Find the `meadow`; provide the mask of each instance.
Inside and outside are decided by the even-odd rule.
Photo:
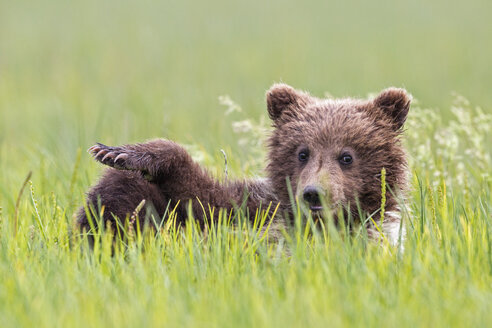
[[[226,327],[342,327],[489,326],[492,321],[492,125],[492,30],[490,1],[313,1],[129,1],[0,1],[0,327],[94,327],[105,326]],[[221,221],[204,233],[192,225],[184,231],[167,225],[155,235],[135,231],[128,246],[111,255],[111,236],[104,233],[93,251],[89,251],[84,237],[73,232],[75,210],[84,202],[84,193],[104,170],[84,151],[96,142],[114,145],[162,137],[179,141],[218,178],[225,177],[222,150],[227,154],[229,178],[261,176],[265,161],[264,139],[270,129],[264,97],[265,90],[279,80],[318,95],[365,97],[389,86],[405,87],[415,98],[406,126],[404,142],[409,155],[412,187],[404,217],[407,231],[402,249],[367,241],[363,234],[349,235],[327,224],[320,232],[299,219],[283,243],[271,245],[258,232],[258,226],[244,223],[234,227]]]

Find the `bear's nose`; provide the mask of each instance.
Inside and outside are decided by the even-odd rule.
[[[304,189],[303,194],[303,196],[304,200],[312,206],[321,206],[320,198],[319,193],[320,195],[319,189],[313,186],[308,186]]]

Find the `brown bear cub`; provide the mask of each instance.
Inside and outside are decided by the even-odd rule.
[[[82,229],[90,230],[87,209],[104,205],[103,220],[114,222],[116,216],[123,220],[134,212],[143,199],[147,209],[140,214],[153,214],[153,222],[160,221],[168,208],[176,208],[177,223],[185,223],[191,209],[195,218],[202,224],[210,214],[209,208],[232,210],[236,210],[240,207],[253,216],[259,209],[274,208],[279,204],[281,220],[288,217],[292,218],[292,207],[289,186],[294,197],[305,205],[315,215],[322,213],[331,213],[336,220],[341,207],[345,217],[351,217],[354,221],[366,222],[367,215],[375,214],[381,207],[381,172],[384,167],[387,189],[383,230],[392,243],[397,241],[400,224],[398,196],[404,194],[407,184],[407,167],[406,156],[399,139],[409,110],[411,98],[404,89],[391,88],[384,90],[372,100],[346,99],[321,99],[283,84],[275,84],[267,93],[268,113],[273,123],[273,131],[268,141],[268,152],[267,179],[218,182],[194,161],[184,148],[174,142],[160,139],[140,144],[111,147],[99,143],[89,149],[96,160],[110,167],[99,181],[88,193],[87,206],[80,209],[77,221]],[[367,232],[374,234],[375,228],[369,223]],[[374,221],[379,222],[379,214]]]

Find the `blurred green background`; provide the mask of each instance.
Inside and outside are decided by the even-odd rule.
[[[389,86],[405,87],[426,107],[434,108],[446,117],[453,99],[452,92],[460,93],[489,112],[492,107],[492,36],[492,1],[240,1],[2,1],[0,5],[0,164],[2,181],[15,180],[16,190],[29,170],[45,166],[71,172],[77,148],[85,149],[97,141],[112,144],[140,141],[155,137],[165,137],[189,144],[198,144],[208,152],[216,154],[220,148],[230,148],[239,160],[245,158],[232,133],[230,120],[224,119],[224,106],[219,104],[218,96],[227,94],[243,108],[243,117],[258,120],[265,112],[264,93],[272,83],[282,81],[320,96],[327,92],[335,96],[364,96]],[[87,155],[82,155],[83,166],[91,165]]]
[[[492,1],[310,1],[188,1],[0,0],[0,279],[0,327],[145,326],[315,326],[413,327],[490,326],[492,312],[491,151],[492,115],[484,115],[476,106],[492,114]],[[282,81],[317,95],[365,97],[389,86],[406,87],[417,99],[406,124],[405,145],[409,155],[412,186],[408,201],[410,216],[404,254],[354,238],[338,238],[336,234],[312,244],[297,236],[285,253],[268,253],[254,241],[247,247],[242,233],[225,234],[191,237],[192,228],[175,240],[166,233],[144,251],[130,243],[127,253],[111,256],[109,234],[102,255],[85,252],[72,236],[73,213],[83,202],[84,194],[104,169],[83,151],[97,141],[111,145],[137,142],[156,137],[170,138],[186,145],[212,173],[223,177],[224,164],[220,149],[226,150],[231,178],[260,174],[266,162],[258,141],[268,124],[264,95],[272,83]],[[224,96],[241,106],[242,111],[225,115]],[[17,196],[29,171],[33,174],[22,196]],[[237,128],[250,127],[245,133],[237,133]]]

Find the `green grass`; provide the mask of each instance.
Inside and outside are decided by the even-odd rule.
[[[492,46],[491,1],[467,1],[364,2],[351,0],[338,3],[323,1],[168,2],[134,1],[0,1],[0,327],[35,326],[281,326],[488,326],[492,320],[492,92]],[[282,246],[270,245],[250,226],[219,224],[204,234],[193,227],[182,231],[167,227],[156,236],[134,234],[134,240],[126,250],[110,256],[109,235],[104,235],[93,253],[88,251],[84,239],[71,235],[74,210],[83,203],[84,193],[103,169],[83,151],[97,141],[112,144],[135,142],[162,136],[186,144],[193,156],[219,177],[225,175],[221,148],[227,153],[229,177],[261,176],[265,153],[261,145],[269,125],[265,111],[264,92],[272,83],[280,80],[318,95],[362,96],[392,85],[406,87],[417,100],[412,108],[405,134],[412,176],[412,190],[407,202],[405,252],[367,242],[363,236],[347,236],[327,225],[325,230],[307,234],[300,224]],[[242,110],[223,114],[237,102]]]

